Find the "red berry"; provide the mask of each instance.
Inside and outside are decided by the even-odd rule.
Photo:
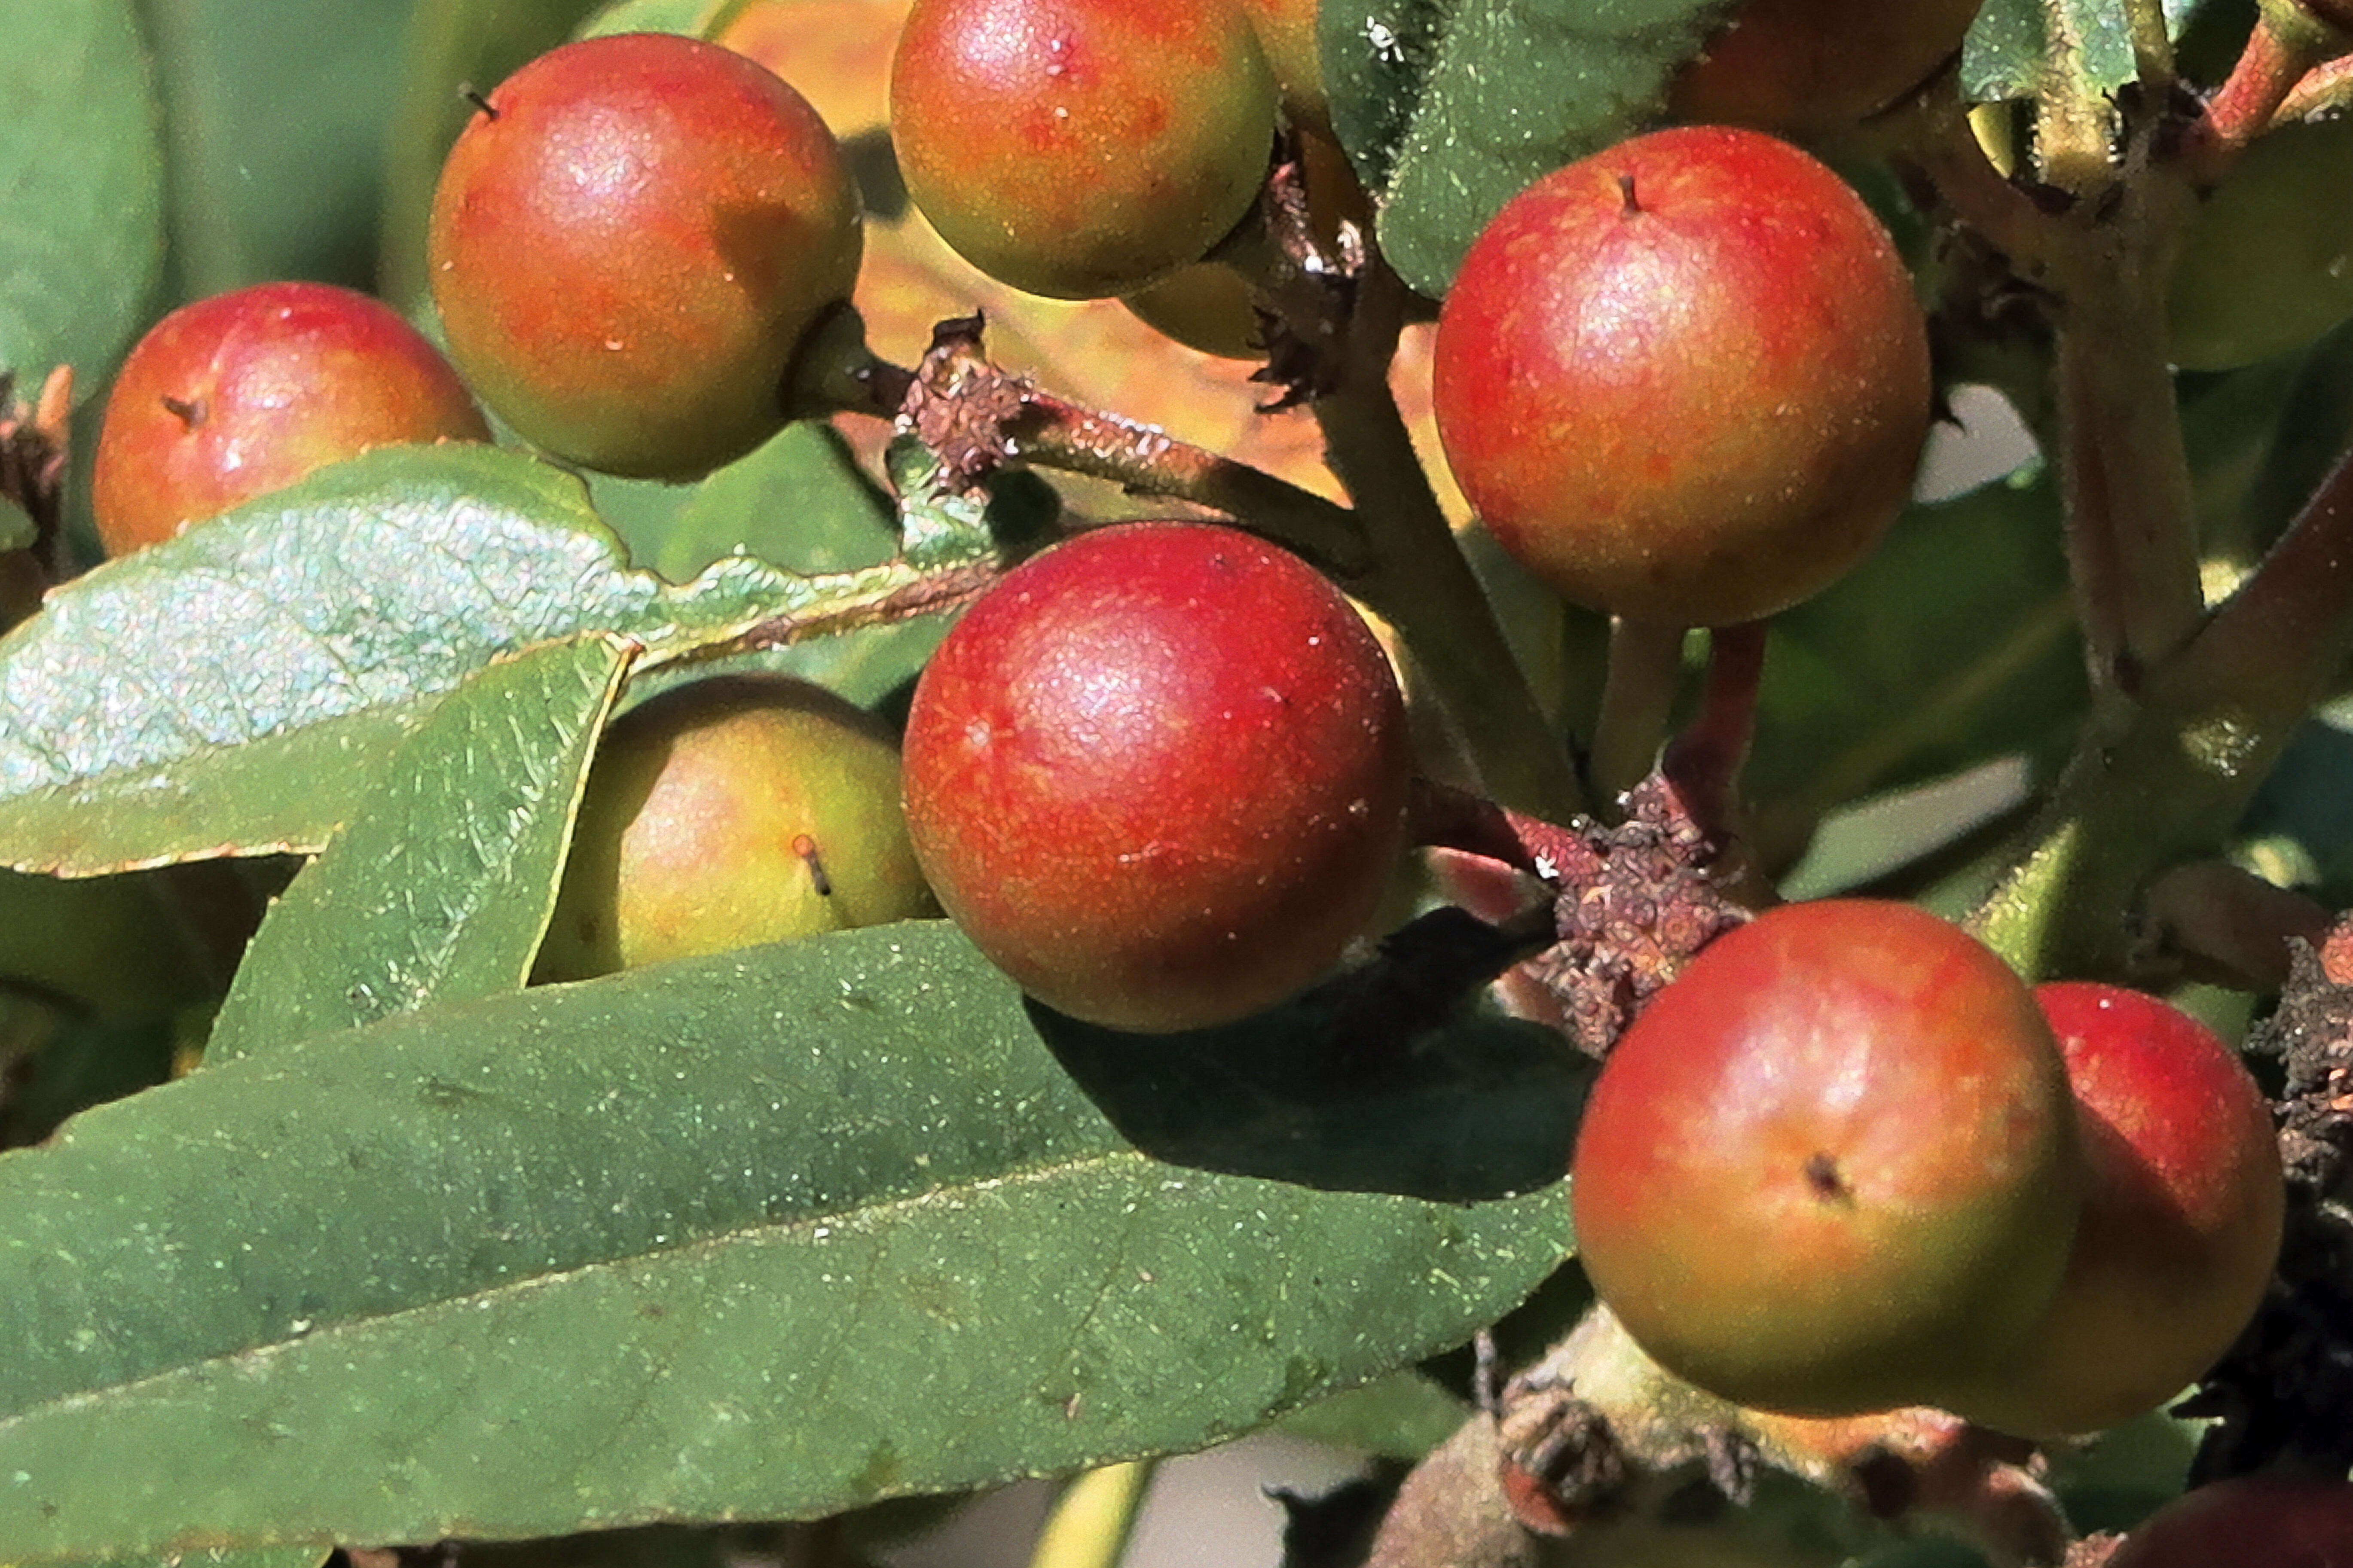
[[[1319,976],[1368,922],[1401,849],[1410,763],[1400,697],[1384,653],[1346,599],[1304,563],[1246,533],[1208,524],[1154,522],[1088,531],[1024,563],[976,605],[938,649],[919,680],[904,741],[903,785],[913,847],[943,905],[984,952],[1041,1001],[1082,1019],[1130,1029],[1166,1032],[1233,1020],[1275,1003]]]
[[[95,458],[91,505],[100,542],[114,556],[171,536],[185,525],[291,483],[318,468],[379,445],[452,439],[488,441],[491,433],[457,374],[436,348],[387,305],[351,290],[311,282],[279,282],[244,288],[185,305],[163,319],[132,349],[111,388]]]
[[[1846,129],[1925,80],[1959,49],[1981,0],[1746,0],[1707,42],[1704,53],[1679,74],[1670,88],[1669,111],[1680,119],[1731,123],[1788,135],[1811,136]]]
[[[1908,905],[1852,899],[1778,907],[1708,945],[1650,1003],[1612,1050],[1590,1094],[1576,1150],[1572,1203],[1580,1254],[1597,1291],[1647,1352],[1670,1370],[1736,1404],[1802,1415],[1840,1415],[1941,1402],[2003,1355],[2050,1303],[2075,1224],[2081,1173],[2063,1066],[2029,990],[1994,954],[1957,928]]]
[[[2056,983],[2034,992],[2064,1055],[2080,1119],[2088,1173],[2084,1212],[2064,1278],[2048,1313],[1985,1392],[1956,1406],[1983,1424],[2035,1436],[2095,1431],[2157,1407],[2205,1371],[2227,1349],[2252,1316],[2274,1271],[2283,1226],[2284,1178],[2269,1107],[2235,1052],[2200,1023],[2152,996],[2098,983]]]
[[[2280,1477],[2250,1477],[2216,1482],[2191,1491],[2165,1506],[2129,1535],[2103,1568],[2221,1568],[2228,1563],[2264,1568],[2353,1568],[2353,1487],[2341,1480],[2295,1479]]]
[[[1930,370],[1924,319],[1894,246],[1873,214],[1837,175],[1796,147],[1754,132],[1692,126],[1641,135],[1548,175],[1508,203],[1471,247],[1444,304],[1435,346],[1434,412],[1449,463],[1481,519],[1506,549],[1573,602],[1641,620],[1715,626],[1762,617],[1813,594],[1865,555],[1905,501],[1930,416]]]
[[[622,34],[580,40],[537,58],[492,92],[453,146],[436,191],[428,240],[433,289],[454,358],[491,405],[534,445],[587,467],[641,477],[691,478],[749,451],[784,425],[786,374],[808,328],[853,288],[861,251],[859,197],[834,137],[797,93],[753,60],[721,47],[666,34]]]
[[[1200,258],[1245,216],[1267,174],[1276,115],[1277,87],[1247,16],[1230,0],[914,0],[901,36],[892,82],[892,132],[911,196],[949,245],[983,270],[1019,289],[1064,298],[1103,297],[1136,289]]]

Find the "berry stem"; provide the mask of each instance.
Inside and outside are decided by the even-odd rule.
[[[2161,0],[2126,0],[2125,8],[2140,86],[2161,97],[2176,80],[2174,55]]]
[[[1753,742],[1766,654],[1766,624],[1753,622],[1710,631],[1707,672],[1698,713],[1668,744],[1659,770],[1672,782],[1691,814],[1714,837],[1722,839],[1739,808],[1738,779]]]
[[[2077,10],[2068,0],[2040,0],[2046,49],[2042,90],[2036,100],[2035,152],[2043,181],[2079,198],[2089,198],[2105,190],[2116,177],[2109,153],[2115,131],[2115,107],[2086,68],[2087,45],[2079,26]]]
[[[1084,407],[994,365],[982,353],[979,317],[941,321],[919,368],[912,372],[874,361],[834,384],[861,389],[838,407],[871,415],[887,413],[956,471],[973,480],[1008,461],[1107,479],[1141,493],[1188,501],[1224,514],[1239,526],[1308,558],[1346,586],[1369,568],[1364,527],[1349,510],[1248,464],[1240,463],[1117,415]]]
[[[2094,687],[2131,689],[2137,674],[2180,647],[2203,616],[2194,495],[2168,355],[2164,258],[2152,257],[2155,220],[2136,223],[2137,210],[2118,224],[2070,225],[2055,258],[2061,290],[2055,366],[2063,499],[2071,568],[2083,620],[2087,659]]]
[[[1155,1460],[1134,1460],[1098,1468],[1071,1479],[1057,1500],[1034,1545],[1029,1568],[1117,1568],[1133,1533],[1142,1502],[1156,1468]]]
[[[1612,617],[1605,686],[1588,763],[1588,773],[1595,794],[1605,801],[1617,801],[1651,770],[1669,732],[1671,712],[1681,681],[1685,628],[1680,625]]]
[[[1487,789],[1504,805],[1562,821],[1585,810],[1585,797],[1556,731],[1548,723],[1433,490],[1387,377],[1398,335],[1401,286],[1384,265],[1367,267],[1333,385],[1310,404],[1325,440],[1327,462],[1354,501],[1372,550],[1372,570],[1349,588],[1396,627],[1409,655],[1433,689]]]
[[[2252,141],[2284,119],[2290,99],[2300,96],[2320,65],[2338,51],[2341,41],[2331,29],[2306,15],[2275,6],[2264,8],[2232,72],[2189,131],[2181,153],[2186,165],[2199,183],[2211,186]]]
[[[2125,912],[2158,868],[2211,849],[2240,813],[2309,710],[2325,696],[2353,649],[2353,458],[2340,464],[2257,568],[2182,646],[2151,668],[2137,699],[2113,689],[2098,694],[2082,736],[2022,853],[1971,921],[1980,935],[2031,978],[2052,974],[2125,975],[2131,957]]]

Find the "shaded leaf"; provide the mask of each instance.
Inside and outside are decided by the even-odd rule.
[[[2047,476],[2026,482],[1990,483],[1953,500],[1907,510],[1873,556],[1829,590],[1772,622],[1754,752],[1743,776],[1768,836],[1802,835],[1821,813],[1870,793],[1926,780],[2011,752],[2051,762],[2063,753],[2086,699],[2053,489]]]
[[[86,394],[127,344],[158,277],[163,253],[163,159],[151,83],[131,0],[87,0],[61,6],[50,0],[0,0],[0,101],[7,110],[0,127],[0,369],[16,369],[35,384],[56,363],[75,364]]]
[[[591,637],[542,646],[480,671],[450,695],[397,750],[355,818],[275,903],[247,952],[205,1051],[211,1065],[364,1024],[437,1000],[458,1002],[521,989],[551,911],[588,763],[634,650],[616,638]]]
[[[164,1012],[195,999],[204,989],[204,978],[185,931],[164,902],[167,895],[153,873],[77,881],[0,870],[0,979],[34,986],[109,1016]]]
[[[21,1147],[48,1137],[68,1117],[167,1080],[178,1042],[171,1019],[153,1014],[113,1018],[87,1017],[68,1023],[40,1043],[29,1060],[12,1063],[0,1095],[0,1149]]]
[[[1284,1435],[1403,1460],[1416,1460],[1449,1438],[1472,1411],[1470,1405],[1418,1371],[1403,1370],[1306,1406],[1282,1420],[1278,1428]]]
[[[662,1519],[782,1518],[1212,1443],[1466,1337],[1542,1280],[1568,1244],[1561,1192],[1469,1205],[1202,1172],[1152,1160],[1122,1139],[1037,1039],[1016,992],[942,921],[874,929],[404,1016],[290,1051],[227,1064],[83,1116],[47,1148],[0,1157],[0,1297],[21,1306],[0,1320],[0,1560],[164,1549],[179,1544],[533,1535]],[[1343,1100],[1311,1135],[1358,1138]]]
[[[1323,0],[1317,24],[1335,128],[1379,206],[1377,236],[1388,259],[1412,288],[1441,297],[1471,240],[1511,196],[1546,173],[1619,140],[1658,110],[1669,79],[1732,8],[1731,0]]]
[[[631,635],[658,655],[716,644],[780,615],[879,600],[918,575],[899,564],[812,579],[733,556],[683,586],[628,568],[569,475],[510,451],[455,445],[376,450],[77,580],[0,643],[0,864],[86,872],[205,855],[320,848],[392,745],[441,695],[493,658],[538,642],[600,630]]]
[[[895,541],[890,499],[857,468],[840,437],[828,426],[802,421],[790,426],[747,456],[688,486],[591,475],[588,488],[592,505],[629,547],[633,561],[674,582],[686,582],[727,555],[746,554],[807,574],[872,564],[892,553]]]
[[[384,64],[397,55],[414,7],[412,0],[374,0],[362,5],[320,5],[313,0],[144,0],[142,10],[155,46],[153,58],[168,127],[169,202],[176,294],[195,298],[263,280],[306,277],[366,289],[374,286],[385,126],[397,92],[397,78]]]

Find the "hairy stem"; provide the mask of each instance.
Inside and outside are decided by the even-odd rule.
[[[2103,191],[2115,178],[2109,154],[2116,127],[2114,107],[2085,69],[2086,44],[2078,28],[2075,8],[2065,0],[2041,0],[2047,47],[2036,105],[2036,156],[2043,181],[2081,199]]]
[[[1586,805],[1562,740],[1549,724],[1461,551],[1417,454],[1387,377],[1397,335],[1394,277],[1376,264],[1364,279],[1369,304],[1352,321],[1347,363],[1334,387],[1311,404],[1325,439],[1327,460],[1356,504],[1372,552],[1372,571],[1352,589],[1396,628],[1408,652],[1442,705],[1488,791],[1506,805],[1559,821],[1578,815]]]
[[[2131,952],[2124,916],[2155,871],[2219,844],[2309,710],[2325,696],[2353,650],[2353,461],[2342,462],[2255,571],[2186,643],[2151,669],[2137,701],[2114,690],[2100,695],[2077,749],[2010,869],[1971,921],[1980,934],[2028,975],[2126,973]]]
[[[2056,375],[2059,402],[2062,481],[2072,574],[2084,626],[2087,660],[2095,688],[2131,688],[2138,674],[2179,647],[2203,615],[2194,495],[2168,356],[2165,325],[2165,268],[2135,224],[2075,227],[2062,264]]]

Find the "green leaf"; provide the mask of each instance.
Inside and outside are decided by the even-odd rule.
[[[619,33],[658,31],[697,37],[709,37],[708,25],[722,9],[730,7],[731,0],[617,0],[594,15],[580,29],[581,37],[596,37]]]
[[[38,540],[37,525],[20,503],[12,497],[0,495],[0,555],[31,548]]]
[[[35,384],[56,363],[74,364],[85,392],[95,387],[127,343],[157,279],[163,251],[163,158],[148,69],[131,0],[0,0],[0,190],[7,194],[0,222],[0,369],[15,369]]]
[[[456,691],[404,742],[354,819],[274,904],[246,953],[206,1050],[211,1065],[364,1024],[438,1000],[451,1002],[504,994],[523,986],[553,904],[572,824],[595,743],[633,656],[633,646],[606,637],[543,645],[480,671]]]
[[[1469,243],[1509,198],[1542,174],[1620,139],[1659,109],[1669,79],[1732,8],[1732,0],[1323,0],[1319,37],[1336,132],[1379,206],[1377,237],[1388,259],[1412,288],[1442,297]]]
[[[72,880],[0,870],[0,978],[65,997],[107,1017],[157,1014],[188,1003],[205,992],[205,977],[182,920],[174,916],[166,890],[152,874]]]
[[[944,921],[872,929],[414,1014],[205,1071],[83,1116],[46,1148],[0,1157],[0,1561],[267,1542],[533,1536],[631,1522],[814,1516],[886,1496],[951,1489],[1213,1443],[1467,1337],[1545,1279],[1569,1244],[1559,1187],[1464,1202],[1474,1170],[1439,1173],[1454,1196],[1304,1184],[1166,1163],[1130,1143],[1044,1044],[1018,994]],[[1144,1120],[1223,1121],[1227,1144],[1290,1168],[1379,1171],[1377,1127],[1426,1124],[1428,1143],[1491,1173],[1497,1145],[1476,1118],[1504,1095],[1532,1100],[1558,1147],[1576,1120],[1556,1043],[1523,1026],[1472,1023],[1414,1043],[1489,1092],[1435,1098],[1321,1072],[1312,1100],[1266,1086]],[[1156,1058],[1168,1042],[1130,1037],[1131,1053]]]
[[[747,456],[688,486],[592,475],[589,481],[592,505],[629,547],[633,560],[673,582],[684,582],[730,555],[751,555],[806,574],[845,570],[872,563],[895,552],[892,502],[860,471],[843,438],[821,422],[795,423]]]
[[[1753,753],[1743,775],[1768,837],[1801,837],[1821,814],[1868,794],[1931,779],[1994,757],[2021,752],[2046,763],[2062,757],[2086,699],[2052,486],[2047,477],[1986,485],[1951,501],[1911,507],[1872,557],[1830,590],[1773,620]]]
[[[628,544],[634,561],[680,583],[733,555],[749,555],[807,574],[844,572],[872,564],[897,553],[891,500],[860,470],[842,438],[820,422],[794,424],[750,455],[687,487],[592,475],[589,492],[596,509]],[[942,620],[928,617],[762,652],[752,663],[823,684],[857,702],[871,702],[911,677],[923,663],[945,629]],[[985,540],[970,537],[963,545],[965,557],[987,548]]]
[[[569,475],[510,451],[456,445],[376,450],[75,581],[0,643],[0,864],[84,873],[207,855],[321,848],[393,745],[446,692],[493,658],[541,642],[603,630],[635,637],[658,657],[719,644],[784,615],[876,601],[917,577],[902,564],[811,579],[737,556],[676,587],[628,566]]]
[[[1472,1413],[1472,1407],[1420,1373],[1406,1369],[1315,1403],[1282,1420],[1278,1430],[1287,1436],[1407,1461],[1417,1460],[1446,1440]]]
[[[413,6],[408,0],[381,0],[363,5],[320,5],[313,0],[145,0],[143,12],[155,44],[154,60],[168,124],[170,215],[178,293],[197,297],[262,280],[306,277],[366,289],[374,283],[382,192],[384,131],[399,83],[384,63],[397,55]]]

